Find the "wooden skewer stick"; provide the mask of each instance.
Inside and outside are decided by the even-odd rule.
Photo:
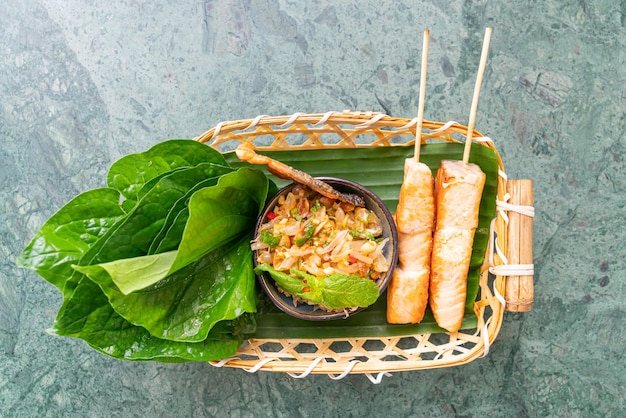
[[[420,158],[421,140],[423,119],[425,95],[427,65],[428,52],[429,36],[429,30],[425,29],[423,37],[423,47],[422,54],[421,73],[417,120],[415,143],[414,158],[418,163]]]
[[[463,157],[463,161],[466,165],[469,160],[471,146],[479,97],[482,81],[487,59],[492,28],[488,27],[486,30],[484,37],[480,61],[471,107],[468,126],[468,131],[465,144]]]

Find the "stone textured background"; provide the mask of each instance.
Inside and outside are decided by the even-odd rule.
[[[471,0],[380,1],[192,0],[178,1],[0,0],[0,214],[0,416],[365,416],[623,416],[626,411],[626,362],[624,355],[626,302],[626,168],[626,2],[622,0],[564,0],[503,2]],[[532,313],[506,314],[501,334],[487,357],[456,368],[397,373],[374,386],[363,376],[350,376],[338,382],[321,375],[298,380],[282,374],[253,374],[201,364],[170,365],[125,363],[97,354],[81,342],[45,334],[62,300],[56,290],[36,275],[16,268],[13,260],[45,220],[74,195],[102,184],[109,165],[123,154],[142,151],[163,139],[195,137],[219,122],[255,116],[351,109],[379,111],[410,118],[417,112],[422,30],[431,29],[426,119],[467,121],[484,27],[494,27],[476,127],[494,139],[510,177],[534,179],[536,204],[535,234],[536,300]]]

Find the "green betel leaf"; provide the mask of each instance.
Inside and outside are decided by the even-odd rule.
[[[211,329],[220,321],[235,319],[245,313],[256,312],[257,299],[252,264],[252,253],[249,243],[251,236],[247,234],[242,238],[235,242],[219,247],[198,261],[169,276],[155,285],[137,292],[124,295],[112,281],[106,270],[98,266],[81,267],[95,283],[99,284],[115,311],[130,322],[146,329],[154,336],[167,340],[197,342],[206,339]],[[141,276],[140,270],[135,276]]]
[[[170,269],[177,255],[177,251],[171,251],[163,253],[114,261],[107,263],[83,266],[77,265],[73,266],[75,270],[86,275],[97,283],[102,286],[107,285],[111,277],[116,277],[117,289],[124,289],[128,295],[131,291],[142,289],[151,285],[161,280],[170,273]]]
[[[63,292],[64,300],[51,333],[84,339],[93,349],[117,358],[136,361],[151,360],[169,362],[216,360],[233,355],[238,347],[255,329],[256,296],[248,234],[253,226],[237,227],[241,222],[237,217],[256,218],[267,196],[268,180],[257,171],[256,180],[249,169],[240,170],[240,177],[253,177],[249,188],[227,178],[224,184],[228,190],[215,194],[212,206],[226,202],[227,210],[209,210],[201,203],[196,210],[189,210],[196,192],[216,185],[220,178],[234,172],[219,153],[203,144],[188,140],[174,140],[159,144],[147,152],[122,158],[112,166],[109,175],[110,188],[91,190],[75,198],[49,219],[18,259],[18,265],[35,270]],[[207,233],[197,242],[187,244],[190,255],[201,258],[193,262],[181,262],[176,273],[161,281],[127,297],[119,291],[103,268],[89,265],[132,257],[132,276],[141,280],[157,271],[167,272],[177,258],[187,223],[212,212],[228,219],[216,223],[218,230],[228,230],[231,238],[213,240],[211,229],[198,222],[196,230]],[[145,328],[129,322],[115,310],[114,306],[137,322],[148,324],[159,337],[155,337]],[[100,280],[102,287],[71,266],[76,265],[93,275],[108,278]],[[203,244],[215,240],[215,245],[202,253]]]
[[[50,333],[82,339],[99,352],[122,360],[139,361],[161,361],[168,362],[217,360],[234,355],[244,336],[235,336],[238,332],[238,328],[246,328],[250,317],[243,318],[241,323],[236,324],[237,330],[227,323],[224,327],[218,327],[203,341],[195,343],[170,341],[152,336],[146,329],[132,324],[119,315],[110,305],[107,298],[96,284],[84,276],[71,296],[65,300]]]
[[[88,254],[80,260],[79,265],[89,265],[109,262],[121,259],[130,258],[147,255],[158,236],[162,228],[166,227],[167,216],[174,212],[184,210],[186,200],[191,192],[197,189],[199,183],[207,184],[216,184],[222,175],[232,172],[232,169],[210,163],[203,163],[196,166],[175,171],[161,178],[146,194],[129,213],[126,217],[122,220],[91,248]]]
[[[228,174],[231,170],[224,170],[222,174],[200,181],[187,190],[172,206],[166,216],[160,230],[153,239],[148,249],[147,254],[153,254],[176,249],[180,243],[189,215],[188,205],[191,198],[196,192],[206,187],[214,186],[223,174]]]
[[[259,169],[241,168],[235,172],[221,177],[216,187],[206,188],[201,190],[194,194],[189,204],[190,214],[179,249],[179,254],[172,268],[178,269],[201,257],[208,251],[204,242],[210,236],[212,245],[218,246],[229,241],[235,235],[232,231],[237,230],[251,233],[268,195],[269,181]]]
[[[101,277],[99,269],[104,269],[121,292],[127,294],[143,289],[156,283],[177,271],[196,261],[208,253],[241,235],[251,232],[267,195],[268,180],[259,170],[243,168],[235,172],[223,175],[215,186],[202,189],[193,194],[189,203],[189,216],[178,250],[145,257],[141,255],[137,257],[118,259],[106,254],[98,258],[113,258],[114,261],[96,264],[88,263],[89,267],[77,266],[76,269],[89,275],[95,280]],[[114,232],[122,237],[111,236],[100,253],[107,251],[119,254],[119,246],[123,244],[123,238],[128,238],[129,232],[121,228]],[[143,233],[149,224],[142,222],[139,230]],[[138,210],[146,201],[148,195],[137,205]],[[137,230],[137,224],[127,228],[131,231]],[[124,254],[133,254],[127,250]],[[115,242],[114,247],[108,242]],[[141,270],[141,275],[136,274]]]
[[[72,275],[71,265],[77,263],[97,241],[107,235],[111,229],[119,227],[121,220],[128,214],[120,203],[124,199],[119,191],[112,188],[102,188],[88,191],[74,198],[64,206],[41,227],[31,242],[17,259],[18,266],[34,270],[62,291]],[[184,164],[199,164],[198,155],[210,156],[214,160],[226,165],[221,155],[215,156],[215,150],[205,151],[206,146],[180,140],[168,142],[153,148],[160,154],[165,154],[173,166]],[[133,168],[129,163],[136,160],[144,154],[136,154],[130,159],[121,159],[117,169],[125,167],[125,171],[131,178]],[[233,171],[220,165],[217,173]],[[159,182],[155,181],[151,187],[140,189],[145,193]],[[158,180],[171,172],[161,174],[155,178]],[[174,151],[184,151],[182,156],[177,156]],[[168,242],[175,240],[175,236],[170,236]],[[143,165],[139,164],[136,170],[140,170]],[[211,184],[218,182],[216,176]],[[148,178],[148,174],[144,173],[143,178]],[[142,177],[135,173],[134,177]],[[194,156],[186,158],[188,154]],[[179,242],[182,230],[178,237]]]
[[[71,265],[79,261],[92,245],[116,224],[125,214],[120,205],[120,193],[112,189],[102,188],[88,191],[79,195],[66,204],[43,225],[29,244],[20,255],[17,260],[17,266],[32,269],[62,291],[69,276],[73,273]]]
[[[170,216],[175,213],[170,214],[166,220],[165,224],[160,233],[158,239],[155,239],[149,250],[149,254],[157,254],[177,249],[177,248],[180,243],[189,215],[189,210],[187,205],[185,208],[176,214],[174,218],[170,220]]]
[[[202,163],[213,163],[217,165],[228,166],[221,153],[207,146],[196,141],[185,139],[174,139],[158,143],[145,152],[127,155],[112,164],[107,175],[107,182],[108,186],[120,191],[124,199],[134,203],[140,200],[140,190],[152,179],[180,168],[197,166]]]

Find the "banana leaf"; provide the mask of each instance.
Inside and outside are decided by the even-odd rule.
[[[388,147],[275,151],[262,153],[315,176],[330,176],[344,178],[360,183],[378,195],[392,212],[396,210],[400,188],[403,180],[404,159],[413,157],[413,147],[407,146]],[[386,322],[386,294],[382,294],[375,304],[361,312],[344,320],[326,321],[307,321],[294,318],[269,305],[266,310],[258,315],[255,338],[332,338],[395,336],[441,332],[446,332],[437,326],[429,308],[424,319],[419,325],[393,325]],[[480,206],[479,223],[475,236],[467,286],[466,312],[461,329],[476,328],[477,320],[472,308],[478,293],[480,268],[483,263],[489,237],[490,223],[494,216],[498,177],[498,160],[494,150],[473,143],[469,161],[479,165],[487,177]],[[422,145],[420,161],[428,165],[434,175],[442,159],[462,160],[464,144],[456,143],[434,143]],[[234,167],[246,165],[238,160],[234,153],[226,153],[225,158]],[[280,187],[289,183],[264,172]]]

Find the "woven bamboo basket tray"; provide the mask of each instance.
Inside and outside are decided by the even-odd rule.
[[[453,333],[436,333],[383,337],[299,339],[251,339],[240,348],[236,356],[217,362],[210,362],[213,366],[240,368],[250,372],[262,371],[285,372],[296,378],[314,374],[325,374],[335,380],[350,374],[365,374],[374,383],[380,382],[383,376],[395,372],[454,366],[468,363],[487,354],[501,327],[505,310],[522,312],[530,310],[533,297],[532,278],[533,274],[532,257],[532,181],[507,179],[500,156],[493,142],[476,130],[472,137],[476,143],[492,149],[497,154],[499,171],[497,184],[496,215],[492,223],[491,239],[480,274],[478,295],[473,306],[477,319],[477,328]],[[393,117],[380,113],[343,111],[314,114],[297,114],[281,116],[258,116],[253,119],[222,122],[195,139],[223,152],[231,150],[240,143],[251,143],[260,151],[270,151],[344,148],[414,146],[417,120]],[[455,122],[441,122],[423,121],[422,143],[441,142],[464,142],[468,128]],[[332,142],[327,137],[336,137]]]

